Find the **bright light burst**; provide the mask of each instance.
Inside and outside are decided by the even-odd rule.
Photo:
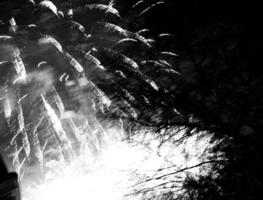
[[[4,150],[9,160],[10,169],[17,171],[21,183],[23,200],[105,200],[140,199],[148,195],[160,195],[166,192],[176,191],[181,188],[187,173],[197,177],[204,171],[210,171],[210,166],[206,164],[205,169],[193,166],[206,162],[210,155],[210,150],[217,142],[211,142],[211,135],[205,132],[199,133],[194,133],[185,140],[181,140],[186,130],[177,131],[181,127],[175,127],[167,133],[159,133],[140,127],[133,133],[125,133],[121,119],[117,119],[108,123],[102,122],[96,117],[98,112],[104,114],[111,110],[119,110],[119,104],[126,104],[129,113],[135,120],[138,116],[136,108],[132,108],[131,104],[138,104],[141,100],[137,102],[128,88],[141,87],[135,82],[142,83],[145,91],[153,89],[155,95],[164,85],[162,78],[156,81],[152,79],[157,74],[178,74],[167,60],[160,58],[164,56],[177,56],[174,52],[164,51],[154,58],[147,53],[130,57],[122,53],[122,42],[136,42],[140,47],[147,46],[147,51],[154,46],[154,40],[140,35],[148,29],[143,29],[135,33],[125,29],[116,24],[108,23],[103,16],[103,21],[96,23],[99,27],[90,27],[93,33],[102,31],[95,40],[99,39],[97,44],[78,44],[72,49],[72,44],[68,42],[67,47],[77,54],[83,54],[83,48],[90,51],[86,52],[78,59],[73,58],[55,39],[46,35],[37,41],[37,47],[31,55],[26,55],[32,47],[30,42],[29,49],[25,46],[21,52],[13,43],[13,37],[5,36],[0,36],[7,45],[3,45],[4,60],[12,61],[15,71],[7,71],[5,79],[11,79],[0,86],[0,112],[3,112],[9,134]],[[117,86],[116,91],[120,88],[122,93],[121,97],[122,101],[115,104],[111,102],[111,95],[107,96],[95,82],[103,80],[106,86],[113,73],[113,79],[109,83]],[[111,1],[109,5],[99,4],[88,4],[84,8],[104,10],[106,15],[110,13],[120,18],[120,13],[114,8],[115,2]],[[115,66],[110,65],[106,67],[96,56],[98,49],[103,49],[103,55],[110,56],[119,63]],[[32,59],[39,56],[35,71],[33,66],[26,67],[22,59],[25,55]],[[49,59],[55,58],[57,62],[45,62],[40,54],[52,55],[48,51],[57,53]],[[141,11],[138,16],[144,15],[156,6],[165,2],[159,1]],[[152,77],[142,73],[144,66],[152,68],[159,73],[154,72]],[[53,13],[57,13],[56,7],[51,3],[43,2]],[[121,87],[117,85],[125,83],[131,82],[135,86]],[[151,104],[145,95],[140,95],[144,100],[147,106]],[[83,72],[89,76],[98,72],[94,79],[89,80]],[[160,112],[155,115],[151,116],[152,120],[158,120]],[[85,37],[89,43],[92,36],[85,33]],[[144,1],[138,1],[132,8],[136,7]],[[114,37],[107,37],[112,33],[116,34],[116,42]],[[76,23],[70,27],[73,34]],[[113,49],[108,48],[108,39],[111,44]],[[100,73],[106,76],[100,80]],[[160,37],[172,35],[164,33]],[[133,103],[125,103],[127,98]],[[104,37],[100,43],[100,34]],[[106,41],[106,47],[100,45]],[[123,71],[118,65],[124,65]],[[31,25],[29,30],[36,30]],[[86,63],[84,67],[78,62]],[[113,125],[119,120],[119,125]],[[157,66],[162,70],[155,70]],[[54,63],[60,64],[53,67]],[[73,14],[71,9],[69,15]],[[160,103],[166,105],[165,101]],[[175,113],[179,114],[173,107]],[[131,81],[127,75],[131,76]]]
[[[191,166],[201,162],[201,154],[211,147],[210,140],[210,136],[205,136],[201,140],[197,137],[204,133],[197,134],[189,139],[186,143],[182,143],[176,147],[172,146],[172,143],[168,142],[160,147],[160,140],[152,134],[146,134],[143,138],[139,135],[132,138],[132,142],[128,142],[124,140],[121,131],[117,129],[112,129],[107,131],[107,140],[101,148],[99,154],[91,155],[88,148],[84,148],[83,152],[68,163],[66,162],[61,162],[59,168],[59,173],[55,170],[45,174],[44,178],[37,183],[32,183],[23,185],[23,200],[54,200],[61,199],[65,200],[80,199],[104,200],[141,199],[142,195],[148,192],[161,193],[167,191],[161,186],[172,187],[174,182],[177,182],[179,188],[186,174],[180,174],[180,176],[175,176],[160,178],[159,177],[187,166]],[[201,169],[197,168],[187,171],[194,175],[198,175]],[[119,137],[110,137],[114,134]],[[185,158],[185,154],[188,154],[188,158]]]
[[[83,81],[78,88],[74,87],[75,82],[66,85],[66,92],[73,97],[71,102],[67,99],[62,99],[68,103],[76,101],[81,106],[76,110],[66,110],[60,95],[53,86],[52,71],[47,69],[42,71],[42,77],[34,73],[28,75],[31,79],[33,88],[29,88],[29,93],[18,99],[9,91],[3,99],[5,113],[9,121],[9,114],[16,105],[18,114],[18,129],[14,128],[13,137],[10,144],[12,150],[13,164],[21,180],[22,200],[71,200],[75,198],[85,200],[119,200],[126,199],[139,200],[146,196],[159,195],[180,189],[187,174],[195,176],[210,170],[209,164],[205,165],[205,171],[198,167],[191,167],[206,161],[211,154],[209,150],[219,141],[211,142],[211,135],[205,132],[194,133],[185,140],[179,140],[184,137],[185,130],[178,127],[168,131],[162,131],[158,134],[144,127],[139,127],[135,133],[125,133],[122,119],[107,122],[100,122],[96,115],[97,110],[107,109],[110,103],[104,99],[102,93],[98,93],[98,89],[87,80]],[[27,108],[27,102],[30,98],[38,107],[25,115],[23,107]],[[179,173],[173,173],[185,168],[190,168]],[[18,143],[20,138],[22,142]]]

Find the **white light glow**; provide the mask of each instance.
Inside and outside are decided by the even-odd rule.
[[[9,119],[13,110],[18,113],[18,132],[16,127],[10,146],[14,153],[10,155],[13,159],[13,167],[19,175],[21,182],[22,200],[106,200],[121,200],[125,199],[141,200],[143,195],[150,193],[159,194],[180,188],[187,173],[197,177],[200,173],[200,167],[190,167],[207,160],[211,154],[209,150],[219,141],[211,142],[211,135],[207,133],[194,133],[185,140],[181,140],[185,132],[178,127],[171,130],[158,133],[144,127],[138,127],[137,131],[126,133],[124,122],[120,119],[101,122],[96,116],[97,111],[107,110],[111,103],[93,83],[82,80],[81,87],[77,88],[73,85],[66,85],[67,93],[71,98],[62,99],[61,95],[53,85],[53,71],[48,68],[36,73],[32,72],[26,75],[32,81],[30,92],[17,99],[9,89],[2,98],[5,117]],[[35,103],[32,112],[27,112],[28,107],[27,103],[28,99]],[[63,103],[71,104],[80,106],[71,110],[67,110]],[[191,168],[176,175],[172,173],[187,167]],[[18,138],[23,142],[22,146],[17,142]],[[205,165],[206,169],[209,170],[209,165]]]
[[[60,173],[56,171],[52,172],[45,176],[46,180],[43,179],[40,183],[28,185],[23,189],[24,195],[23,200],[56,200],[60,199],[67,200],[77,199],[88,200],[105,200],[140,199],[138,195],[127,195],[142,189],[153,188],[161,184],[170,180],[174,180],[174,177],[167,177],[163,179],[154,179],[154,178],[186,166],[196,164],[201,161],[197,155],[202,151],[209,146],[209,136],[198,142],[197,136],[191,137],[187,144],[182,144],[175,148],[171,146],[172,144],[168,142],[160,149],[159,155],[157,155],[157,146],[160,141],[150,135],[145,138],[152,139],[148,146],[144,144],[139,137],[135,138],[137,141],[131,144],[125,141],[121,141],[118,137],[109,137],[103,148],[101,148],[101,152],[95,156],[91,156],[91,154],[83,151],[81,155],[73,160],[69,163],[61,162]],[[184,158],[183,148],[190,156],[190,160]],[[199,174],[198,168],[189,171],[194,174]],[[151,177],[152,181],[148,181],[149,177]]]

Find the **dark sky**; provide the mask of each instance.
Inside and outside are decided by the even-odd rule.
[[[156,14],[151,16],[149,20],[149,24],[153,24],[151,26],[162,30],[166,30],[170,32],[181,28],[187,26],[197,26],[204,25],[208,23],[214,23],[219,22],[223,23],[227,22],[234,23],[246,23],[251,25],[260,26],[261,19],[263,18],[261,8],[255,1],[250,1],[244,2],[236,0],[166,0],[164,5],[156,10]]]

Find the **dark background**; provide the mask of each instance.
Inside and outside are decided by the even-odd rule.
[[[151,15],[151,22],[149,22],[153,29],[157,29],[171,31],[179,31],[183,27],[192,26],[192,27],[204,25],[209,23],[220,22],[228,22],[245,23],[248,25],[254,26],[261,27],[260,23],[262,15],[261,7],[254,1],[249,2],[245,2],[234,0],[226,1],[228,0],[216,0],[212,1],[206,0],[166,0],[166,4],[164,4],[157,9],[156,15]]]

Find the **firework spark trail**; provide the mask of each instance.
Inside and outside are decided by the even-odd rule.
[[[68,92],[77,98],[71,101],[77,101],[80,105],[76,110],[66,110],[60,95],[52,83],[45,85],[45,89],[36,88],[40,97],[35,98],[31,101],[39,101],[36,105],[40,106],[39,113],[33,113],[34,117],[28,116],[29,112],[24,113],[21,103],[27,96],[25,95],[16,102],[7,95],[3,98],[4,110],[6,119],[12,118],[10,127],[14,127],[11,145],[14,150],[13,157],[14,164],[21,180],[23,200],[48,200],[59,199],[68,200],[73,198],[101,200],[103,199],[116,200],[130,199],[134,200],[141,199],[143,194],[154,192],[159,194],[168,190],[176,189],[181,186],[186,174],[181,173],[176,176],[165,176],[186,167],[191,168],[187,172],[196,175],[200,174],[200,169],[191,167],[209,157],[209,154],[202,156],[202,152],[207,152],[205,148],[210,148],[215,144],[209,144],[211,137],[207,136],[201,137],[197,134],[177,146],[172,142],[182,136],[183,132],[172,139],[164,141],[151,130],[140,128],[137,133],[127,133],[124,128],[125,124],[123,120],[100,122],[96,115],[97,111],[110,106],[111,102],[106,97],[94,84],[87,79],[80,79],[77,90],[75,86],[68,86]],[[41,166],[30,166],[27,161],[29,156],[32,151]],[[22,144],[17,143],[18,137],[22,139]],[[28,177],[28,171],[33,171],[33,175]],[[38,82],[47,82],[43,79],[37,79]],[[28,133],[33,137],[28,141]],[[15,123],[12,116],[16,116]],[[20,156],[22,152],[27,156]]]
[[[97,144],[97,148],[100,148],[100,153],[95,155],[90,152],[90,145],[87,143],[97,143],[96,137],[105,137],[105,135],[97,135],[95,132],[92,140],[85,142],[81,152],[78,156],[73,158],[69,163],[59,162],[60,171],[54,170],[47,175],[47,179],[39,183],[35,186],[29,184],[24,190],[24,200],[32,200],[61,199],[68,200],[73,198],[101,200],[106,198],[110,200],[135,199],[141,199],[143,191],[151,191],[155,188],[159,191],[167,191],[168,187],[177,184],[179,188],[186,174],[179,175],[174,182],[174,176],[170,177],[163,176],[172,172],[183,167],[198,163],[198,159],[188,162],[184,157],[182,151],[186,151],[196,155],[205,149],[203,148],[209,148],[209,142],[212,138],[204,136],[204,140],[197,140],[203,132],[189,140],[188,144],[181,144],[178,149],[174,149],[172,142],[166,142],[160,151],[161,156],[157,154],[157,149],[161,141],[151,134],[147,134],[143,137],[143,133],[135,135],[131,138],[132,143],[128,143],[124,138],[123,131],[123,121],[117,126],[103,130],[108,138],[103,144]],[[199,174],[199,170],[193,169],[190,173]],[[167,160],[169,156],[171,161],[176,163],[172,165]],[[162,176],[165,178],[157,178]],[[166,187],[166,189],[161,187],[162,186]]]
[[[14,51],[14,58],[13,63],[18,76],[14,81],[13,83],[15,84],[17,82],[22,81],[20,82],[25,82],[26,78],[26,69],[24,64],[20,56],[20,53],[18,49],[16,50],[18,51]]]
[[[41,173],[42,174],[43,174],[44,160],[43,152],[45,148],[47,143],[46,142],[41,150],[40,142],[39,138],[38,133],[37,131],[43,121],[44,117],[45,116],[42,116],[39,121],[35,126],[34,124],[34,128],[32,133],[33,141],[33,145],[32,143],[34,154],[35,152],[36,157],[40,163]]]
[[[208,144],[212,139],[208,136],[197,139],[197,134],[177,146],[173,143],[174,139],[168,139],[164,142],[153,132],[140,127],[137,134],[132,132],[127,133],[124,127],[126,122],[119,119],[115,121],[101,122],[96,113],[107,114],[107,111],[115,109],[125,116],[131,115],[134,120],[140,115],[130,102],[136,103],[136,98],[127,90],[120,87],[122,101],[111,103],[112,98],[107,96],[94,80],[85,77],[87,67],[83,67],[79,59],[66,52],[64,48],[57,40],[48,35],[38,40],[38,47],[45,46],[44,51],[54,49],[69,65],[57,65],[51,62],[40,61],[46,57],[39,56],[40,62],[35,66],[37,70],[29,72],[31,68],[26,68],[21,57],[24,58],[24,50],[20,51],[17,47],[12,46],[11,60],[15,72],[10,79],[13,84],[5,83],[5,96],[0,98],[3,102],[4,114],[11,137],[11,142],[9,146],[12,152],[13,162],[22,184],[23,200],[83,199],[102,200],[143,199],[140,195],[148,191],[159,193],[167,188],[171,189],[175,183],[180,185],[186,175],[168,176],[185,168],[191,168],[188,172],[194,174],[200,174],[200,169],[191,167],[209,156],[208,154],[202,157],[204,151],[215,144]],[[103,38],[109,34],[113,44],[114,50],[107,47],[107,54],[122,65],[121,69],[115,72],[123,79],[130,79],[127,74],[131,73],[146,85],[157,91],[162,90],[156,81],[140,72],[141,65],[150,64],[171,71],[172,65],[164,58],[178,55],[172,52],[162,51],[158,60],[146,60],[148,56],[141,60],[117,50],[119,45],[124,45],[131,42],[148,49],[155,46],[155,40],[147,38],[141,34],[150,31],[146,29],[133,32],[103,18],[91,33]],[[96,66],[96,70],[103,75],[107,75],[107,71],[100,60],[91,54],[98,51],[96,45],[87,52],[81,50],[87,49],[86,44],[77,44],[75,50],[80,50],[87,62]],[[115,4],[113,0],[108,5],[100,4],[87,4],[86,8],[104,11],[106,15],[114,15],[121,19],[118,9],[114,8]],[[157,6],[165,3],[161,1],[147,2],[147,7],[143,6],[146,1],[138,1],[131,8],[135,10],[142,8],[138,15],[140,17],[146,15]],[[42,2],[56,14],[58,10],[52,3]],[[61,89],[56,88],[59,81],[66,95],[60,97]],[[84,26],[79,29],[84,33],[86,39],[93,38],[85,33]],[[159,34],[159,38],[172,37],[172,34]],[[0,36],[5,42],[13,39],[9,36]],[[149,98],[141,94],[146,104],[150,105]],[[21,102],[26,98],[31,101],[28,105]],[[16,23],[12,21],[14,28]],[[67,102],[64,107],[63,101]],[[114,84],[118,83],[111,80]],[[56,75],[60,76],[58,80]],[[73,15],[73,7],[71,11]],[[67,110],[69,106],[71,110]]]
[[[9,98],[6,96],[5,96],[3,100],[3,105],[5,118],[8,120],[11,116],[12,110]]]
[[[65,152],[66,155],[69,154],[68,156],[73,156],[73,154],[71,142],[67,137],[67,136],[62,126],[61,122],[55,112],[47,101],[43,94],[42,93],[41,97],[44,104],[45,110],[46,108],[47,114],[48,116],[51,121],[53,128],[54,128],[57,140],[62,146],[62,149],[66,151]]]
[[[21,133],[22,137],[22,146],[23,146],[27,157],[29,156],[30,152],[30,146],[27,133],[25,129],[24,119],[23,110],[19,102],[18,104],[18,120],[19,130],[17,130]]]
[[[33,148],[42,166],[40,173],[45,172],[42,181],[37,183],[37,188],[30,184],[24,191],[24,199],[41,200],[62,198],[66,200],[71,198],[76,195],[80,198],[88,198],[100,200],[107,198],[111,200],[132,199],[141,199],[142,193],[154,191],[165,191],[165,188],[175,187],[176,184],[180,186],[185,174],[177,177],[175,182],[172,177],[166,177],[165,175],[185,167],[191,166],[199,162],[200,155],[210,141],[210,137],[206,137],[198,142],[198,136],[190,138],[187,142],[183,143],[175,149],[172,143],[168,141],[160,147],[160,140],[148,131],[143,132],[136,134],[130,138],[131,144],[123,139],[127,137],[123,127],[124,125],[121,119],[118,125],[111,128],[105,128],[98,120],[95,116],[88,116],[88,120],[84,115],[81,117],[80,113],[67,113],[61,105],[62,116],[59,118],[49,102],[53,100],[60,103],[63,103],[54,97],[59,94],[53,91],[48,94],[52,96],[47,99],[43,93],[41,99],[46,112],[34,126],[33,133],[34,141]],[[43,147],[40,146],[39,136],[37,132],[46,117],[56,133],[56,139],[64,143],[59,147],[55,148],[48,145],[48,139]],[[25,127],[22,108],[19,103],[17,108],[18,122],[18,130],[19,134],[23,134]],[[69,162],[65,162],[65,152],[75,151],[73,143],[79,141],[81,147],[78,156],[69,158]],[[26,179],[23,168],[26,168],[26,156],[16,164],[21,179]],[[27,149],[26,135],[24,135],[24,141],[13,157],[17,157],[22,151]],[[64,120],[68,123],[73,136],[79,140],[74,141],[73,137],[69,137],[69,129],[65,129]],[[47,154],[57,154],[56,160],[52,160]],[[190,172],[194,174],[200,174],[199,169],[194,169]],[[91,149],[94,148],[100,153],[95,154]],[[182,156],[185,154],[189,154],[187,160]],[[106,196],[100,194],[99,190],[103,190]],[[14,145],[16,145],[15,138],[13,139]],[[48,167],[49,171],[42,170]],[[77,118],[80,123],[75,123]],[[55,107],[59,110],[59,105]],[[81,187],[85,184],[85,188]],[[60,193],[58,197],[56,193]]]
[[[61,98],[58,93],[55,87],[53,86],[51,89],[51,93],[53,93],[52,98],[53,96],[56,105],[59,111],[60,115],[63,115],[65,111],[64,105]]]

